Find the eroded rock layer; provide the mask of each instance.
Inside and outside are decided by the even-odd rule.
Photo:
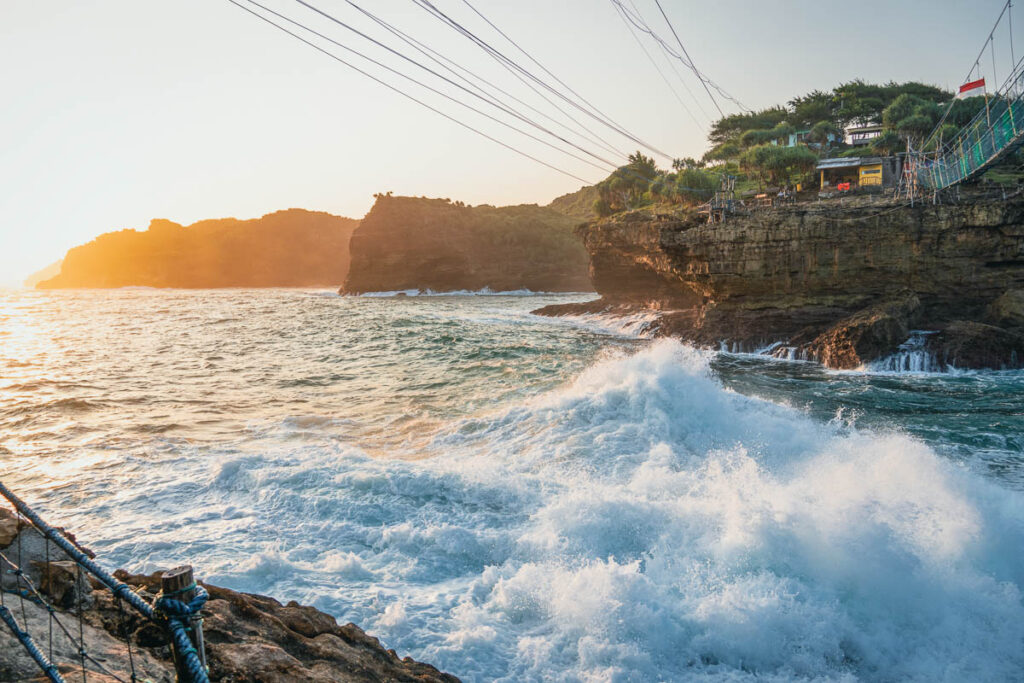
[[[966,367],[1019,367],[1024,359],[1024,324],[1018,291],[1024,288],[1024,198],[941,205],[870,202],[839,204],[835,202],[808,203],[730,219],[723,224],[707,225],[693,213],[644,209],[585,224],[578,231],[590,255],[592,280],[603,301],[582,307],[552,307],[542,313],[559,314],[604,309],[656,308],[664,311],[660,331],[701,344],[752,350],[781,342],[799,349],[798,355],[837,368],[853,368],[893,353],[913,329],[938,330],[928,341],[941,362]]]

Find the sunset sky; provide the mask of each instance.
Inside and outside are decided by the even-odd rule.
[[[252,217],[283,208],[301,206],[359,218],[370,207],[373,192],[451,197],[474,204],[545,203],[582,183],[524,159],[389,91],[262,22],[224,0],[181,0],[171,3],[63,0],[54,3],[5,2],[0,5],[0,131],[0,285],[12,285],[103,231],[127,227],[144,228],[154,216],[187,223],[206,217]],[[748,107],[759,108],[859,77],[869,81],[919,80],[954,89],[963,79],[1004,2],[869,1],[855,5],[806,1],[780,3],[661,0],[696,65]],[[699,156],[704,150],[708,115],[717,113],[693,76],[687,79],[696,101],[679,89],[700,126],[684,110],[644,56],[609,0],[474,0],[474,5],[568,84],[617,121],[673,156]],[[531,94],[470,44],[409,0],[357,0],[398,27],[526,99]],[[409,90],[458,117],[592,182],[607,175],[406,85]],[[266,0],[266,4],[378,57],[383,53],[290,0]],[[460,0],[434,0],[436,5],[501,49],[516,53]],[[342,0],[319,0],[311,3],[382,38],[386,34]],[[667,38],[672,37],[652,0],[633,0],[653,28]],[[982,73],[992,79],[987,55]],[[615,140],[627,152],[637,145]]]

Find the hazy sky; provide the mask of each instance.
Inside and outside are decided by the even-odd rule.
[[[546,203],[582,183],[514,154],[401,97],[222,0],[178,0],[160,3],[135,0],[2,0],[0,10],[0,284],[11,285],[103,231],[145,227],[154,216],[186,223],[209,217],[255,217],[281,208],[300,207],[359,217],[371,206],[373,192],[450,197],[474,204]],[[750,108],[773,105],[815,88],[828,89],[845,80],[919,80],[953,88],[965,77],[1004,0],[957,2],[922,0],[849,3],[661,0],[696,66]],[[611,118],[671,156],[697,156],[704,151],[708,115],[717,112],[694,77],[686,79],[692,99],[663,60],[661,64],[701,126],[690,117],[643,54],[609,0],[472,0],[473,5],[553,72]],[[540,108],[548,106],[466,40],[408,0],[354,0],[391,23]],[[607,174],[529,140],[406,83],[406,90],[506,141],[592,182]],[[292,0],[260,1],[412,74],[415,70]],[[432,0],[436,6],[509,55],[525,61],[461,0]],[[387,36],[344,0],[308,0],[323,10],[380,38]],[[652,0],[632,0],[651,26],[665,38],[674,41]],[[613,135],[579,113],[575,115],[625,152],[638,146]],[[997,76],[1006,78],[1008,57],[998,53]],[[996,47],[1008,51],[1005,33]]]

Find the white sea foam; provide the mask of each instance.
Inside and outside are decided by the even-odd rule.
[[[4,476],[55,523],[75,530],[107,567],[149,572],[187,560],[210,583],[302,602],[361,625],[387,645],[472,681],[847,680],[1018,680],[1024,667],[1024,500],[1020,461],[1019,376],[838,377],[714,359],[724,382],[809,409],[807,413],[728,390],[707,369],[712,356],[665,340],[639,346],[529,316],[537,300],[464,297],[380,306],[356,299],[333,301],[290,290],[228,293],[75,294],[31,299],[46,314],[27,319],[17,299],[5,314],[48,324],[41,349],[4,345],[12,387],[0,408]],[[899,431],[870,431],[860,425],[892,423],[932,441],[943,455]],[[243,321],[231,330],[195,324],[225,319],[228,312]],[[58,390],[75,401],[53,405]]]
[[[292,551],[268,549],[229,575],[233,582],[274,591],[320,581],[335,587],[336,597],[308,599],[364,624],[389,644],[472,681],[746,680],[1010,680],[1024,670],[1024,607],[1020,596],[1024,580],[1024,498],[941,459],[926,446],[899,433],[876,434],[814,421],[800,412],[726,390],[707,372],[708,354],[660,340],[634,355],[609,358],[588,369],[570,385],[499,412],[456,422],[433,438],[433,459],[405,461],[319,453],[231,461],[214,479],[219,490],[266,491],[283,517],[277,525]],[[320,537],[347,547],[331,551],[309,540],[313,526]],[[354,592],[368,581],[379,581],[377,593]]]

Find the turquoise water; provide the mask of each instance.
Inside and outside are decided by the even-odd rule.
[[[529,310],[586,296],[337,297],[325,291],[118,291],[0,293],[0,456],[6,482],[97,551],[104,565],[148,572],[188,561],[209,582],[308,603],[362,626],[392,647],[471,681],[834,680],[1015,680],[1024,673],[1024,442],[1024,373],[873,374],[829,372],[808,364],[698,351],[673,342],[642,339],[643,321],[537,318]]]

